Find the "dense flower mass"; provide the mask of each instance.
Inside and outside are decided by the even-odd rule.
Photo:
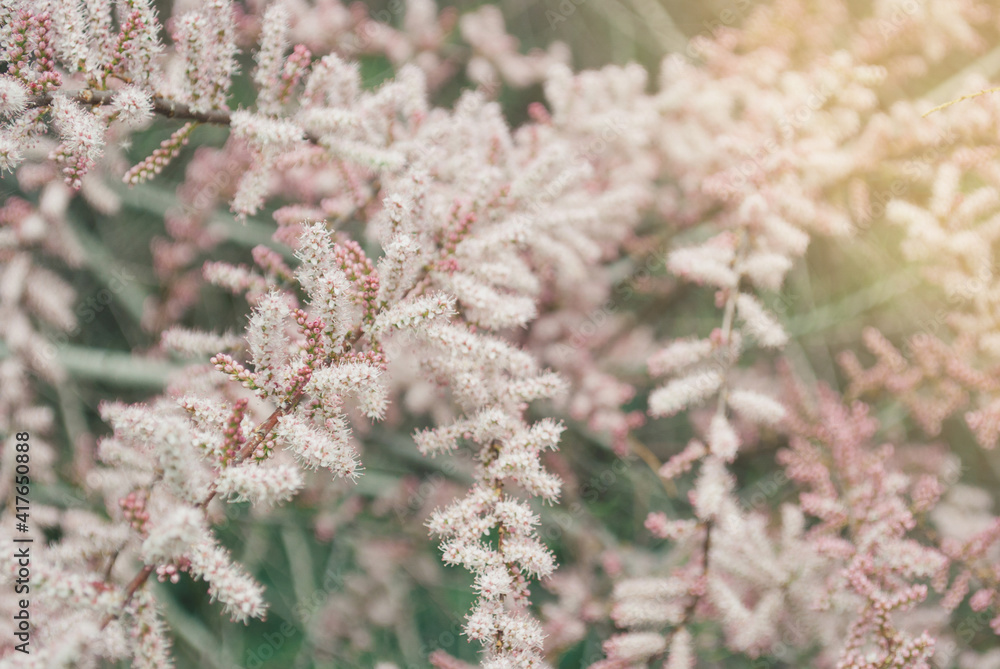
[[[992,512],[1000,487],[1000,300],[994,258],[1000,238],[1000,94],[988,88],[997,72],[1000,4],[984,0],[738,2],[689,31],[715,5],[686,9],[683,22],[654,0],[538,8],[506,1],[471,8],[421,0],[345,4],[340,1],[0,0],[0,588],[0,667],[437,667],[633,669],[637,667],[1000,668],[1000,519]],[[588,58],[572,35],[595,30],[589,15],[600,15],[618,60],[627,30],[657,36],[644,62],[573,70]],[[536,48],[520,44],[531,16],[554,32]]]

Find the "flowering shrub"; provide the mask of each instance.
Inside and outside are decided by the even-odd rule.
[[[628,0],[672,50],[658,62],[573,71],[574,49],[560,41],[529,50],[506,30],[503,6],[439,7],[432,0],[344,5],[339,0],[153,3],[146,0],[0,0],[0,172],[0,444],[0,667],[75,667],[595,667],[1000,668],[1000,519],[992,513],[1000,477],[1000,341],[994,255],[1000,233],[999,98],[985,89],[997,64],[997,6],[976,0],[851,4],[792,0],[726,9],[689,40],[659,3]],[[568,2],[540,14],[554,32],[585,24],[584,6]]]

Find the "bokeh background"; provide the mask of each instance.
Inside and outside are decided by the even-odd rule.
[[[230,504],[219,536],[238,560],[264,584],[271,607],[266,620],[235,626],[218,614],[201,584],[183,580],[176,587],[155,586],[174,640],[178,667],[295,669],[372,667],[387,661],[401,667],[426,667],[428,654],[439,648],[467,661],[475,661],[477,649],[460,635],[461,617],[472,603],[471,577],[462,570],[443,567],[423,524],[430,510],[459,493],[469,480],[470,460],[431,460],[418,455],[409,434],[425,425],[415,422],[385,428],[377,426],[362,436],[365,473],[356,483],[331,483],[262,516],[243,504]],[[33,487],[36,503],[65,507],[101,505],[84,492],[85,466],[99,436],[108,432],[96,413],[101,400],[141,401],[159,390],[183,362],[158,352],[158,332],[148,306],[170,293],[154,270],[153,254],[169,235],[166,224],[190,159],[200,147],[221,147],[226,131],[201,125],[182,155],[153,182],[134,187],[113,186],[121,208],[107,211],[76,197],[66,216],[85,256],[75,269],[51,265],[77,289],[79,327],[68,336],[51,331],[51,349],[71,374],[63,384],[39,383],[42,402],[58,408],[61,479]],[[553,579],[532,589],[544,617],[579,626],[569,611],[586,611],[585,630],[571,629],[557,659],[559,669],[581,668],[601,658],[600,643],[612,633],[606,602],[615,576],[632,571],[664,571],[662,543],[642,527],[649,511],[687,514],[686,489],[664,488],[641,454],[618,458],[609,444],[565,415],[568,426],[560,452],[548,464],[566,479],[564,504],[542,508],[542,535],[564,566]],[[783,297],[771,296],[769,305],[781,315],[792,338],[787,350],[798,374],[844,388],[835,354],[859,341],[864,327],[875,326],[890,337],[920,330],[939,332],[950,298],[921,283],[918,271],[900,258],[898,230],[880,224],[877,216],[865,235],[849,239],[819,239],[791,274]],[[693,2],[678,0],[512,0],[496,3],[523,53],[564,42],[575,69],[639,62],[657,79],[663,56],[688,49],[692,39],[742,25],[756,3],[745,0]],[[647,240],[619,265],[620,282],[607,309],[633,317],[656,338],[708,333],[719,319],[709,290],[674,283],[663,267],[664,248],[698,237],[650,214],[641,231]],[[210,249],[189,248],[183,264],[195,268],[208,259],[245,263],[253,246],[268,242],[274,226],[268,210],[239,223],[221,200],[209,215],[218,243]],[[764,435],[756,453],[738,461],[739,496],[749,506],[771,506],[796,494],[771,465],[780,437]],[[990,78],[1000,66],[996,51],[975,57],[959,52],[942,60],[911,90],[893,91],[894,96],[946,100],[960,92],[958,74],[974,71]],[[214,287],[203,286],[180,322],[194,328],[242,327],[248,304]],[[1000,492],[1000,465],[976,447],[962,421],[951,419],[940,435],[967,464],[963,479]],[[662,461],[692,437],[687,420],[679,418],[649,422],[635,437]],[[513,126],[525,121],[529,104],[544,101],[541,85],[493,90]],[[160,120],[119,148],[132,164],[147,156],[179,123]],[[376,87],[394,71],[384,57],[360,57],[366,87]],[[880,415],[886,436],[906,440],[909,428],[898,406],[889,405]],[[434,94],[437,105],[450,105],[471,82],[462,71]],[[370,15],[398,26],[403,19],[398,2],[366,2]],[[748,660],[705,648],[711,667],[747,667]],[[0,181],[1,195],[34,198],[7,174]],[[234,186],[240,166],[216,174],[220,194]],[[236,84],[233,105],[252,102],[248,83]],[[644,367],[638,364],[619,373],[646,386]],[[974,647],[992,644],[988,628],[970,640]],[[446,3],[462,15],[484,3]],[[453,35],[455,57],[461,62],[465,46]],[[639,393],[629,407],[641,412],[647,399]],[[539,417],[559,410],[542,405],[534,408]],[[253,65],[245,48],[243,76]],[[851,10],[865,13],[868,3],[858,1]],[[140,363],[130,353],[149,353]]]

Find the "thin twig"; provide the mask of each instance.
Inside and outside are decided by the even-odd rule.
[[[690,594],[691,599],[686,605],[681,619],[675,626],[666,639],[666,648],[669,649],[676,635],[683,629],[689,625],[693,619],[697,606],[701,600],[702,594]],[[713,522],[709,520],[703,523],[705,533],[702,546],[702,568],[699,580],[704,581],[707,579],[709,567],[709,554],[711,549]],[[700,583],[699,587],[705,586],[705,583]],[[665,650],[660,653],[670,652]]]
[[[982,95],[1000,91],[1000,87],[994,87],[996,88],[985,89],[975,93],[965,95],[949,101],[933,108],[922,114],[922,117],[926,117],[935,112],[946,108],[959,102],[978,97]]]
[[[190,105],[156,95],[152,100],[152,111],[162,117],[200,123],[229,126],[232,122],[232,113],[225,109],[215,109],[203,111],[194,110]],[[59,91],[60,95],[80,104],[95,107],[110,105],[117,91],[107,90],[81,89],[73,91]],[[28,98],[27,109],[45,109],[53,105],[54,93],[45,93]],[[319,137],[305,131],[304,138],[312,144],[320,144]]]
[[[922,96],[928,100],[936,102],[946,101],[958,95],[971,77],[976,76],[989,80],[1000,74],[1000,45],[979,57],[935,86],[932,90]]]
[[[630,449],[643,460],[657,476],[668,495],[673,498],[678,496],[678,491],[675,483],[659,474],[662,464],[658,457],[644,444],[630,435],[629,442]]]
[[[152,101],[153,110],[156,114],[169,118],[221,125],[231,125],[231,113],[227,110],[218,110],[196,111],[186,104],[177,102],[168,98],[154,97]],[[112,104],[113,98],[117,91],[105,90],[81,89],[74,91],[64,91],[59,93],[77,103],[94,107]],[[51,92],[30,97],[27,105],[29,109],[50,107],[55,96]]]
[[[121,551],[115,551],[111,556],[108,563],[104,573],[104,582],[108,582],[110,579],[111,573],[115,563]]]
[[[127,607],[132,598],[138,590],[146,581],[155,568],[151,565],[145,565],[142,569],[127,586],[125,592],[125,597],[122,606],[123,611]],[[112,620],[118,616],[115,614],[108,614],[101,623],[100,629],[104,630]]]
[[[244,461],[265,440],[276,425],[280,417],[293,410],[301,399],[303,393],[301,391],[286,405],[278,408],[266,420],[253,430],[252,436],[243,446],[233,459],[232,464],[237,464]],[[155,568],[147,564],[143,568],[129,584],[125,591],[125,596],[121,609],[125,609],[138,589],[142,586]],[[211,501],[215,498],[217,491],[214,484],[204,500],[198,504],[198,508],[205,510]],[[105,628],[116,615],[110,614],[102,622],[101,629]]]

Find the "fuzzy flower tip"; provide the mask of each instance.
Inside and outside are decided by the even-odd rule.
[[[668,384],[653,391],[649,400],[649,406],[650,414],[654,416],[671,416],[692,405],[701,402],[715,394],[722,385],[722,376],[718,371],[710,370],[704,372],[692,374],[681,378],[672,380]]]
[[[780,422],[784,417],[786,412],[784,407],[781,403],[766,395],[754,391],[744,390],[738,390],[731,392],[728,398],[729,406],[744,418],[752,422],[773,425]]]
[[[112,108],[116,119],[130,127],[140,126],[152,117],[152,102],[148,93],[139,87],[129,84],[116,93],[112,101]]]
[[[225,468],[217,480],[216,486],[219,494],[234,497],[236,501],[250,501],[255,504],[275,505],[290,500],[304,483],[300,469],[291,465],[261,466],[251,464]]]
[[[0,76],[0,115],[15,116],[23,112],[27,105],[28,99],[28,91],[19,81],[7,76]]]
[[[711,452],[723,460],[730,462],[734,459],[740,445],[739,437],[723,413],[716,413],[711,421],[708,436],[708,441]]]

